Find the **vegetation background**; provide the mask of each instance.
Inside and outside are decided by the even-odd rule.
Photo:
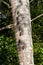
[[[13,22],[11,10],[11,5],[9,1],[10,0],[0,0],[0,6],[1,4],[0,9],[0,65],[19,65],[18,56],[16,45],[16,41],[15,41],[13,32],[11,28],[8,28],[8,25],[13,24]],[[43,16],[40,17],[36,19],[37,20],[32,21],[32,33],[33,43],[34,57],[34,61],[35,65],[43,65]],[[33,1],[30,0],[30,9],[31,13],[30,11],[31,15],[31,19],[32,19],[38,16],[39,15],[43,14],[43,0],[31,0]],[[7,27],[6,28],[6,26],[7,26]],[[3,27],[4,27],[4,28],[3,29]]]

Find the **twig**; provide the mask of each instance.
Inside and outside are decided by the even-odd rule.
[[[34,1],[32,0],[28,3],[32,3]]]
[[[13,24],[9,24],[11,25],[8,25],[4,27],[0,28],[0,31],[8,28],[9,29],[13,27]]]
[[[31,20],[31,22],[41,17],[42,15],[43,17],[43,14],[41,14]]]
[[[4,4],[8,6],[8,8],[12,8],[11,7],[7,2],[3,1],[2,1]]]

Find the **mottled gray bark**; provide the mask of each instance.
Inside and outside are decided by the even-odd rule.
[[[12,13],[14,22],[14,26],[13,30],[15,33],[16,42],[17,46],[18,53],[20,64],[21,65],[34,65],[33,58],[33,52],[32,45],[32,41],[31,28],[31,22],[30,11],[29,7],[30,9],[29,5],[29,1],[27,0],[10,0],[12,8]]]

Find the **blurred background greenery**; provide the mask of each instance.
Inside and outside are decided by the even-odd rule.
[[[15,39],[13,38],[13,34],[14,35],[12,30],[10,29],[3,29],[5,30],[1,30],[0,33],[0,65],[19,65],[18,56],[16,45]],[[33,43],[34,57],[34,61],[35,65],[43,65],[43,16],[33,21],[32,22],[32,35]],[[8,6],[11,6],[9,0],[0,0],[1,5],[0,9],[1,7],[0,12],[1,12],[0,15],[0,28],[1,28],[12,23],[13,23],[12,15],[11,10],[12,9]],[[39,15],[43,13],[43,0],[33,0],[30,4],[31,18],[32,19]],[[5,4],[7,3],[10,5]],[[32,0],[30,0],[30,1],[31,1]]]

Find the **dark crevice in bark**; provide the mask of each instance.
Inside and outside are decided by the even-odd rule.
[[[19,51],[24,50],[26,47],[25,43],[23,41],[19,40],[18,43],[18,45],[17,46]]]

